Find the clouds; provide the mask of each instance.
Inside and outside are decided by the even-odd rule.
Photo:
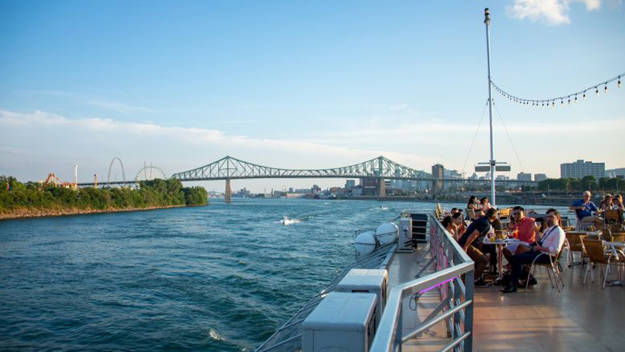
[[[475,119],[468,117],[460,123],[447,120],[422,117],[417,122],[378,120],[374,119],[353,128],[328,129],[298,137],[270,138],[232,134],[216,129],[160,125],[156,123],[128,121],[98,117],[69,118],[65,116],[44,111],[18,112],[0,109],[0,174],[14,175],[21,179],[35,180],[52,171],[64,179],[70,179],[73,163],[79,163],[83,182],[94,174],[107,175],[106,167],[113,156],[120,156],[128,170],[138,170],[147,162],[161,167],[168,174],[194,168],[228,155],[259,164],[287,168],[324,168],[348,165],[383,155],[397,162],[414,168],[428,171],[431,165],[440,162],[449,168],[472,170],[472,163],[487,160],[488,142],[488,127],[483,123],[474,142],[471,142],[477,127]],[[590,120],[571,122],[511,120],[506,127],[520,153],[524,170],[517,168],[513,171],[545,172],[557,177],[559,162],[581,158],[605,161],[614,167],[621,166],[619,148],[613,148],[614,141],[620,140],[620,131],[625,130],[625,118],[597,118]],[[512,159],[513,153],[507,133],[496,120],[495,129],[497,155],[502,159],[521,166],[521,161]],[[593,148],[578,155],[567,151],[580,149],[577,142],[590,136],[594,139]],[[258,183],[258,190],[274,181],[266,180]],[[557,146],[558,153],[544,152],[552,146]]]
[[[508,13],[513,17],[520,19],[528,18],[533,21],[544,21],[549,24],[554,25],[566,24],[570,23],[569,13],[571,3],[578,2],[583,3],[588,11],[596,10],[600,8],[601,4],[601,0],[515,0],[513,5],[508,7]]]

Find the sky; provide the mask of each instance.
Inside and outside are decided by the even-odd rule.
[[[12,175],[23,181],[44,179],[51,171],[67,182],[73,179],[73,164],[79,164],[79,181],[108,178],[109,163],[116,156],[123,161],[127,178],[133,178],[145,164],[159,166],[167,175],[201,166],[228,155],[259,164],[287,168],[327,168],[353,164],[382,155],[407,166],[430,172],[434,162],[470,175],[475,163],[489,160],[486,54],[483,8],[491,8],[491,69],[493,82],[516,96],[539,98],[565,95],[625,73],[625,5],[619,0],[400,1],[391,2],[360,1],[0,1],[0,175]],[[583,102],[546,109],[512,103],[493,92],[495,159],[512,164],[511,177],[522,171],[559,177],[559,163],[581,159],[605,162],[608,169],[624,167],[625,87],[611,83],[607,93],[591,94]],[[233,181],[233,189],[244,187],[258,192],[272,188],[340,185],[342,180],[268,180]],[[223,182],[206,182],[202,185],[222,192]],[[122,179],[118,164],[113,165],[111,179]]]

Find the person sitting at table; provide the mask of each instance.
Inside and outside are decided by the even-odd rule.
[[[599,206],[600,210],[604,212],[607,210],[613,210],[614,203],[613,202],[613,198],[611,194],[607,193],[604,197]]]
[[[483,239],[484,236],[490,235],[494,235],[494,231],[491,222],[496,218],[497,212],[495,209],[490,209],[485,216],[480,217],[470,224],[466,231],[462,235],[458,241],[460,245],[475,262],[475,280],[474,285],[477,287],[486,287],[489,285],[483,280],[484,271],[489,261],[487,256],[481,251],[478,248],[474,243],[478,238]]]
[[[551,208],[546,211],[546,215],[540,222],[540,227],[538,231],[537,232],[537,237],[543,234],[546,229],[547,229],[546,221],[546,216],[547,216],[556,211],[556,209],[555,208]],[[562,226],[561,224],[558,225]]]
[[[535,242],[536,230],[535,219],[525,216],[525,209],[520,206],[515,206],[512,211],[512,218],[514,219],[514,223],[511,228],[512,231],[517,234],[518,242],[509,243],[503,250],[504,257],[510,262],[511,256],[517,254],[528,251],[530,249],[530,245]]]
[[[489,199],[488,197],[484,197],[480,199],[480,206],[482,210],[486,212],[487,211],[491,208],[492,208],[491,204],[489,203]]]
[[[599,210],[595,204],[591,200],[591,192],[586,190],[583,194],[583,199],[578,200],[573,203],[570,207],[571,210],[575,210],[579,229],[585,226],[583,225],[594,224],[600,226],[602,222],[600,218],[593,214]]]
[[[556,210],[545,219],[548,227],[541,240],[537,242],[535,246],[532,247],[530,251],[518,254],[511,257],[511,262],[512,268],[511,279],[509,283],[501,292],[505,293],[517,292],[518,282],[522,273],[524,264],[531,264],[536,259],[536,263],[548,264],[550,261],[549,255],[552,261],[559,252],[565,242],[565,231],[559,226],[560,220],[560,213]],[[544,253],[548,255],[540,255]]]
[[[456,233],[457,229],[456,225],[452,220],[452,215],[447,215],[449,216],[445,216],[441,222],[442,226],[456,239]]]
[[[457,212],[451,216],[452,218],[452,222],[456,225],[456,229],[455,238],[457,242],[461,234],[463,234],[466,230],[466,226],[461,212]]]
[[[618,211],[619,215],[619,223],[623,223],[624,218],[623,217],[625,211],[625,207],[623,201],[623,197],[621,194],[618,194],[614,195],[613,200],[614,206],[613,204],[613,209]]]
[[[480,208],[478,200],[479,199],[475,196],[470,196],[469,200],[467,204],[467,216],[469,220],[474,220],[478,218],[475,213]]]

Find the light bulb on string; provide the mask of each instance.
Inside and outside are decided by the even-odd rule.
[[[621,84],[620,75],[618,76],[617,87],[620,88]]]
[[[583,95],[583,99],[586,99],[586,92],[584,91]]]
[[[607,94],[608,89],[607,84],[607,82],[604,87],[604,93]]]
[[[597,96],[599,93],[598,87],[595,87],[595,92]]]
[[[570,95],[568,98],[567,104],[570,104],[571,102]]]
[[[574,100],[574,102],[577,102],[578,98],[577,99],[577,95],[576,93]]]
[[[561,105],[563,105],[563,100],[561,98]]]

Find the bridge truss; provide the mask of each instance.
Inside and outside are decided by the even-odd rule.
[[[265,166],[252,163],[232,157],[227,156],[209,164],[193,169],[173,174],[171,177],[185,181],[218,180],[264,178],[360,178],[367,177],[383,179],[427,180],[431,180],[431,175],[423,171],[416,170],[397,163],[382,156],[356,164],[342,167],[322,169],[288,169]]]

